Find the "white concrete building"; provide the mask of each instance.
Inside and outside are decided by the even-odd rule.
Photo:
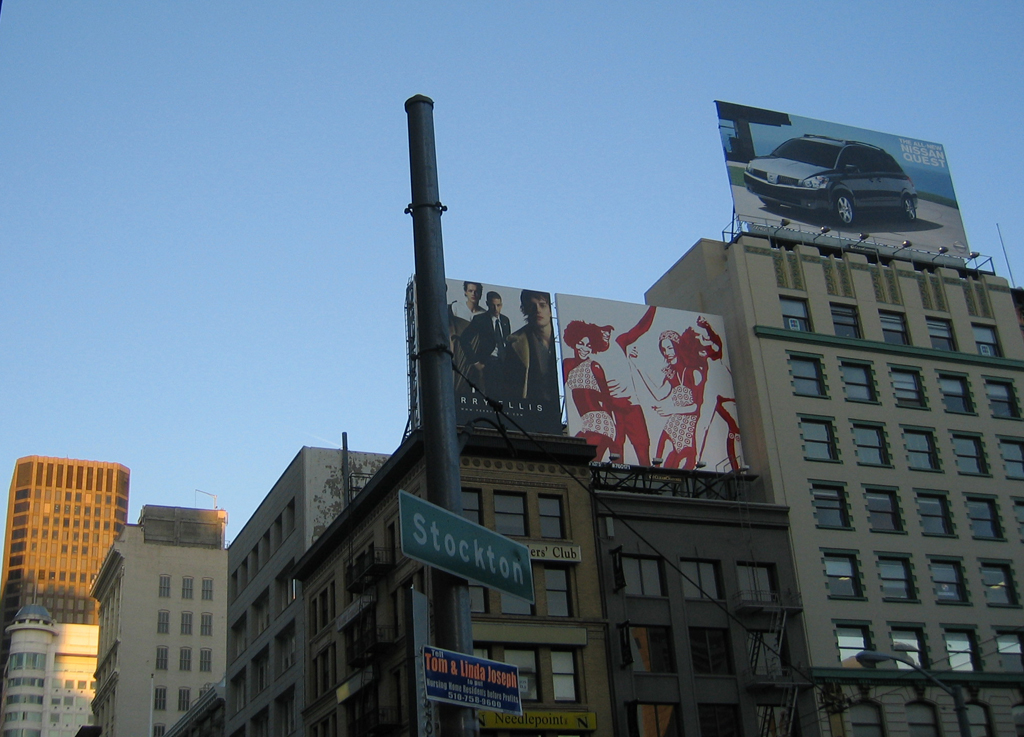
[[[95,625],[56,623],[46,608],[40,605],[30,604],[21,608],[7,632],[11,639],[11,650],[3,686],[3,714],[0,720],[0,728],[4,737],[72,737],[82,725],[91,724],[92,714],[90,708],[95,686],[94,677],[99,628]]]
[[[148,505],[143,508],[138,525],[127,525],[110,549],[91,593],[100,603],[100,627],[96,693],[92,709],[105,737],[159,737],[189,709],[193,701],[208,687],[222,679],[225,670],[227,552],[223,546],[227,512]]]

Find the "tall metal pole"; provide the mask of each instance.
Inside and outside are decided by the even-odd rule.
[[[454,386],[450,347],[443,251],[440,220],[443,209],[439,196],[433,118],[433,100],[418,94],[405,102],[408,122],[412,200],[409,209],[413,218],[417,317],[419,345],[419,380],[427,494],[429,501],[455,513],[462,513],[459,449],[455,416]],[[431,578],[433,620],[436,646],[472,655],[472,636],[469,592],[466,581],[435,569]],[[479,734],[474,709],[443,704],[439,710],[442,735],[470,736]]]

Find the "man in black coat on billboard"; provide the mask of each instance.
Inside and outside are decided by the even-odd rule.
[[[462,335],[463,349],[473,356],[474,366],[481,380],[482,388],[491,398],[501,400],[506,389],[506,383],[504,377],[507,347],[511,329],[508,317],[501,314],[502,306],[502,298],[497,292],[491,291],[486,294],[487,311],[474,317]]]

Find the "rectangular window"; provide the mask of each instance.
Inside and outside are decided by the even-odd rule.
[[[470,584],[469,587],[471,610],[472,613],[486,613],[487,609],[487,599],[486,588],[478,585]]]
[[[781,297],[780,302],[783,320],[784,329],[808,332],[812,330],[806,301],[802,299],[785,297]]]
[[[979,475],[986,474],[988,470],[980,437],[971,435],[963,435],[953,434],[952,439],[957,466],[959,473]]]
[[[153,737],[164,737],[166,726],[157,724],[153,726]]]
[[[996,331],[994,327],[982,325],[974,324],[972,327],[978,355],[998,357],[1002,355]]]
[[[678,709],[676,704],[662,704],[636,703],[631,715],[630,732],[630,737],[680,737],[677,713]]]
[[[923,630],[918,628],[893,628],[891,632],[892,649],[898,652],[918,666],[924,668],[929,665],[925,657],[926,650]],[[913,670],[908,664],[895,661],[896,669],[907,670]]]
[[[167,670],[168,666],[168,647],[164,646],[158,646],[156,652],[156,657],[155,668],[158,670]]]
[[[832,421],[801,418],[800,423],[801,434],[804,442],[804,457],[813,460],[838,460],[838,455]]]
[[[791,356],[789,360],[795,394],[810,396],[826,396],[822,369],[820,360],[816,358]]]
[[[166,687],[159,686],[154,688],[154,702],[153,707],[155,711],[162,711],[166,710]]]
[[[463,489],[461,494],[462,498],[462,516],[467,519],[478,524],[482,524],[481,505],[481,492],[477,490],[469,490]]]
[[[201,613],[201,636],[213,636],[213,617],[212,613]]]
[[[525,649],[512,649],[505,647],[503,662],[518,666],[519,672],[520,698],[525,701],[535,701],[539,699],[537,677],[537,654],[535,650]]]
[[[1024,501],[1016,501],[1014,504],[1014,509],[1015,517],[1018,528],[1018,533],[1024,538]]]
[[[214,582],[212,578],[202,578],[202,600],[213,600],[213,588]]]
[[[889,458],[885,438],[884,428],[878,425],[854,424],[853,430],[858,462],[867,465],[889,465]]]
[[[847,398],[850,401],[876,402],[877,398],[870,365],[842,362],[841,367]]]
[[[212,649],[206,648],[200,649],[200,672],[212,672]]]
[[[660,626],[628,626],[629,641],[628,646],[634,672],[669,673],[674,672],[672,657],[673,642],[671,638],[669,628]]]
[[[830,305],[835,334],[837,337],[850,338],[860,338],[861,334],[859,324],[857,310],[855,306],[839,304],[832,304]]]
[[[528,601],[501,591],[501,613],[505,614],[520,615],[534,615],[534,608]]]
[[[888,599],[911,600],[916,598],[913,586],[909,560],[902,558],[891,558],[881,557],[878,562],[880,579],[881,579],[883,597]]]
[[[1000,381],[988,380],[985,383],[987,396],[993,416],[1003,418],[1020,418],[1020,413],[1012,383]]]
[[[158,596],[162,598],[166,598],[170,597],[170,587],[171,579],[170,575],[159,575],[159,583]]]
[[[178,711],[182,712],[189,711],[191,699],[190,696],[190,688],[179,688],[178,693]]]
[[[1011,478],[1024,478],[1024,442],[1015,440],[1010,440],[1002,439],[1000,442],[1000,450],[1003,461],[1006,475]]]
[[[773,601],[777,590],[773,566],[768,564],[737,562],[736,566],[738,579],[739,594],[748,600],[761,601]]]
[[[954,561],[938,561],[932,560],[931,565],[932,579],[937,600],[941,603],[962,603],[967,601],[966,592],[963,581],[962,569],[959,563]]]
[[[732,665],[729,653],[728,638],[728,630],[723,629],[693,627],[689,629],[689,641],[694,672],[699,674],[716,675],[728,675],[732,673]]]
[[[636,596],[664,596],[663,581],[661,571],[660,560],[655,558],[644,558],[628,556],[622,556],[622,565],[626,583],[626,594]]]
[[[180,634],[185,635],[192,635],[192,612],[182,612],[181,615],[180,630]]]
[[[931,345],[932,349],[947,351],[954,351],[956,350],[952,327],[951,323],[947,320],[939,318],[926,318],[926,322]]]
[[[939,470],[939,460],[933,433],[927,430],[912,430],[906,429],[904,433],[904,439],[908,455],[908,463],[910,468],[920,470]]]
[[[193,577],[183,577],[182,582],[182,586],[181,599],[193,599]]]
[[[552,673],[552,686],[554,701],[571,702],[577,701],[577,695],[574,656],[573,651],[560,651],[552,650],[550,654]]]
[[[188,647],[182,647],[179,651],[179,671],[192,671],[192,649]]]
[[[169,634],[169,618],[170,612],[165,610],[158,611],[157,634]]]
[[[1002,670],[1006,672],[1017,673],[1024,673],[1024,633],[1016,632],[1005,632],[997,635],[996,642]]]
[[[737,705],[731,704],[698,704],[698,716],[700,737],[739,737],[742,733]]]
[[[571,616],[569,589],[569,576],[566,568],[549,568],[544,568],[548,616],[557,616],[566,617]]]
[[[977,644],[974,632],[970,630],[945,630],[943,636],[950,670],[969,671],[981,670],[977,650]]]
[[[918,494],[918,505],[923,533],[929,535],[952,535],[952,527],[947,500],[945,496]]]
[[[1017,605],[1017,599],[1012,579],[1010,566],[1005,564],[986,563],[981,565],[981,576],[987,603],[991,605]]]
[[[902,522],[899,512],[896,492],[876,489],[865,492],[865,497],[867,502],[870,526],[873,531],[880,531],[889,532],[902,530]]]
[[[988,539],[1002,539],[1002,532],[999,523],[995,501],[990,499],[968,498],[967,503],[968,512],[973,536],[977,538]]]
[[[500,493],[495,492],[494,496],[495,516],[495,531],[503,535],[526,536],[527,532],[525,508],[525,499],[523,495]]]
[[[973,409],[967,379],[962,376],[939,374],[939,384],[943,403],[946,411],[956,413],[972,413]]]
[[[540,527],[541,538],[561,539],[565,537],[564,532],[562,505],[561,497],[547,496],[538,497]]]
[[[861,591],[855,555],[839,554],[825,554],[824,559],[829,593],[830,597],[861,597]]]
[[[917,371],[904,369],[892,369],[891,374],[896,402],[898,406],[906,407],[921,408],[925,407],[924,395],[920,375]]]
[[[836,636],[840,662],[853,657],[862,651],[871,649],[868,630],[867,626],[845,625],[836,627]]]
[[[717,561],[705,560],[681,560],[680,565],[683,576],[682,586],[684,597],[695,599],[709,599],[718,600],[722,598],[720,584],[719,565]]]
[[[880,311],[879,314],[882,330],[884,342],[891,344],[901,345],[905,345],[909,343],[908,334],[905,318],[902,313],[886,312]]]
[[[840,486],[814,485],[812,489],[812,501],[818,526],[834,528],[849,528],[849,523],[845,494],[845,490]]]

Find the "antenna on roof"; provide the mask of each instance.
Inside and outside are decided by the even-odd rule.
[[[194,489],[195,493],[201,493],[208,496],[212,497],[213,501],[213,509],[218,509],[217,500],[218,499],[217,495],[213,494],[197,489]],[[198,504],[194,494],[194,504]]]

